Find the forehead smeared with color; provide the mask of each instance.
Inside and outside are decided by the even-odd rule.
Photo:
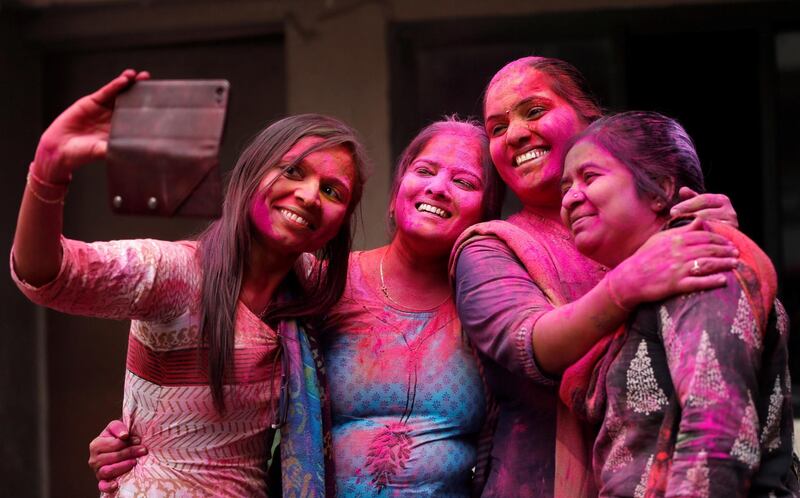
[[[487,88],[487,90],[493,86],[498,81],[512,74],[518,74],[521,72],[528,70],[536,70],[535,64],[544,60],[542,57],[532,56],[528,56],[509,62],[498,71],[492,78]]]
[[[578,69],[569,63],[559,59],[535,56],[528,56],[513,61],[507,64],[496,73],[486,88],[483,105],[485,114],[487,106],[487,98],[493,86],[499,82],[517,78],[521,84],[533,73],[538,73],[540,81],[550,90],[561,98],[574,109],[583,122],[590,123],[601,117],[602,113],[599,103],[591,90],[587,81]]]
[[[500,81],[510,81],[515,80],[520,84],[525,76],[531,72],[537,72],[538,70],[535,66],[536,63],[545,60],[541,57],[530,56],[515,60],[507,64],[498,71],[492,78],[487,86],[484,96],[484,111],[486,110],[487,98],[493,87]],[[549,87],[551,84],[551,79],[546,73],[542,72],[544,80]]]

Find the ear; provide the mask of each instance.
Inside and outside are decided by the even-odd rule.
[[[675,186],[675,180],[670,177],[662,177],[658,182],[664,194],[664,198],[654,197],[651,203],[651,208],[656,212],[660,212],[664,210],[665,206],[665,200],[668,204],[674,196],[676,191]]]

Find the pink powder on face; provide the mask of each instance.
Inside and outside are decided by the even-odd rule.
[[[589,140],[581,140],[567,154],[562,185],[564,192],[562,200],[562,219],[572,232],[576,246],[581,253],[599,262],[613,267],[636,251],[650,236],[659,230],[664,221],[658,216],[655,200],[639,196],[632,173],[619,161],[601,147]]]
[[[483,173],[480,158],[480,144],[475,137],[453,133],[443,133],[433,137],[409,166],[403,176],[393,204],[397,230],[400,235],[424,241],[426,251],[449,252],[458,235],[467,227],[478,222],[481,216],[483,196]]]
[[[316,151],[306,156],[303,161],[290,171],[281,171],[279,167],[271,169],[262,180],[259,188],[250,203],[249,213],[252,224],[259,233],[259,241],[272,250],[282,254],[296,254],[313,251],[320,248],[336,235],[345,219],[356,174],[352,156],[344,146],[337,146]],[[319,137],[307,136],[299,140],[282,158],[281,164],[290,163],[311,147],[323,140]]]
[[[507,67],[496,77],[486,96],[486,127],[490,140],[491,155],[500,176],[525,205],[545,205],[556,206],[560,197],[558,188],[562,171],[561,158],[566,141],[585,127],[575,110],[565,101],[551,90],[549,76],[523,64],[515,64]]]

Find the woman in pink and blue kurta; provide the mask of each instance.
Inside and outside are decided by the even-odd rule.
[[[485,132],[475,123],[451,120],[437,122],[423,129],[405,150],[398,164],[391,201],[390,221],[395,231],[390,245],[351,255],[347,286],[341,300],[331,311],[321,338],[330,389],[338,496],[349,497],[468,497],[473,491],[472,470],[477,464],[477,443],[485,418],[488,396],[473,351],[462,332],[451,295],[447,274],[447,261],[453,243],[466,226],[498,215],[500,200],[500,184],[491,164]]]
[[[345,283],[350,242],[349,219],[362,193],[364,155],[352,129],[334,119],[314,114],[285,118],[262,131],[244,151],[231,174],[222,217],[195,241],[174,242],[142,240],[84,243],[61,236],[64,197],[74,169],[105,155],[110,118],[116,96],[136,80],[148,76],[128,69],[106,86],[73,104],[45,130],[30,169],[11,256],[12,273],[23,293],[36,302],[67,313],[131,320],[123,409],[125,432],[137,434],[147,442],[149,453],[141,458],[134,470],[106,489],[116,496],[266,497],[265,459],[277,426],[283,424],[282,485],[284,496],[325,496],[334,494],[334,480],[325,431],[326,397],[312,342],[298,323],[319,316],[338,300]],[[302,252],[322,250],[316,265],[303,264]]]
[[[601,497],[777,497],[800,496],[800,488],[792,468],[793,423],[788,365],[788,324],[786,314],[776,297],[776,274],[768,257],[748,238],[729,225],[708,222],[707,229],[725,235],[740,249],[740,264],[725,274],[726,286],[702,292],[688,293],[636,306],[623,330],[599,343],[581,362],[583,369],[567,371],[560,389],[563,400],[589,422],[602,424],[594,448],[595,475]],[[681,186],[703,191],[703,175],[691,140],[679,123],[657,113],[629,112],[600,119],[576,137],[566,156],[562,188],[562,215],[581,253],[613,268],[664,227]]]

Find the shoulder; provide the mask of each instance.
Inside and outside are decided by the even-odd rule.
[[[512,241],[520,241],[528,238],[524,231],[506,221],[494,220],[474,225],[466,229],[459,237],[455,243],[450,256],[449,265],[450,275],[454,274],[457,266],[463,259],[485,253],[486,251],[512,255],[514,253]],[[464,252],[464,258],[461,257]]]

